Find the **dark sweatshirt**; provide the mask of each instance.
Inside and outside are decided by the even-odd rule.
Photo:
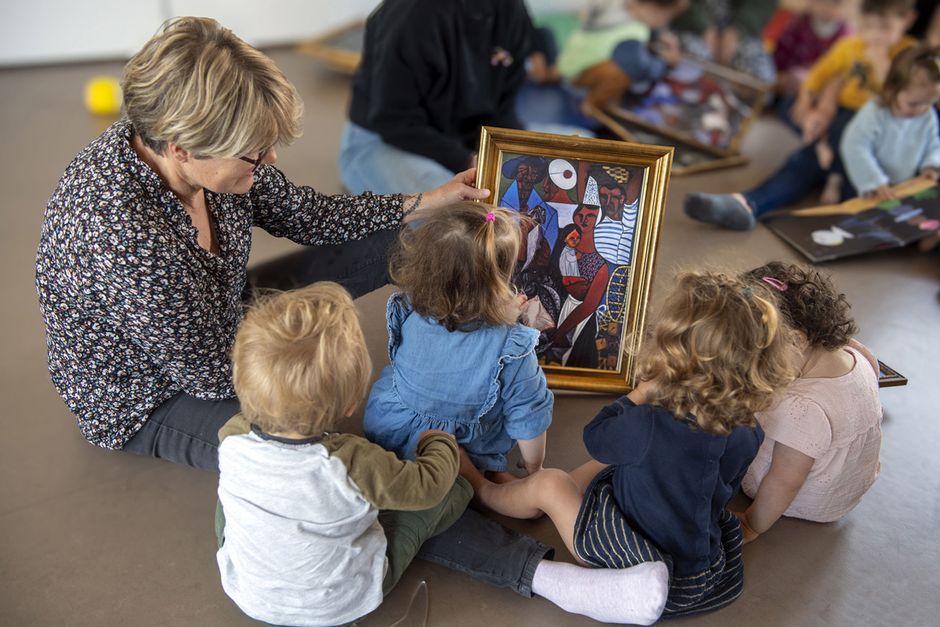
[[[525,78],[525,62],[533,44],[534,28],[522,0],[386,0],[368,17],[362,61],[354,79],[349,115],[351,122],[376,133],[387,143],[408,152],[429,157],[455,172],[467,168],[477,145],[481,125],[514,128],[522,126],[515,112],[515,97]]]

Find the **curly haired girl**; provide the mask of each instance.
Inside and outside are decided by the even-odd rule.
[[[795,378],[793,336],[777,311],[771,287],[716,273],[689,272],[680,275],[639,358],[638,377],[644,383],[600,412],[584,430],[584,442],[593,459],[570,473],[548,468],[520,481],[500,486],[487,480],[462,457],[461,474],[471,482],[480,501],[501,514],[523,518],[548,513],[573,555],[584,565],[620,569],[642,562],[664,562],[670,570],[670,586],[663,613],[671,617],[715,610],[733,601],[743,590],[742,535],[737,518],[725,508],[758,450],[763,436],[754,414],[771,406],[776,391],[784,388]]]
[[[868,349],[851,337],[857,331],[846,297],[836,290],[829,278],[812,269],[780,262],[772,262],[748,272],[742,277],[753,285],[769,285],[775,289],[780,310],[794,330],[803,356],[799,377],[788,387],[778,405],[756,415],[766,437],[742,484],[743,491],[755,501],[740,517],[747,543],[767,530],[783,515],[821,522],[835,521],[853,509],[878,476],[882,409],[878,392],[878,363]]]

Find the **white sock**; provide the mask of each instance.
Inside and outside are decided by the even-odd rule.
[[[657,621],[663,610],[668,594],[668,569],[662,561],[644,563],[627,569],[596,569],[582,567],[567,563],[542,560],[536,568],[532,585],[533,592],[547,599],[568,612],[579,614],[604,622],[649,625]]]

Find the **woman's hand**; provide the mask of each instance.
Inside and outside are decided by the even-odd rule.
[[[940,177],[940,170],[934,167],[926,167],[920,170],[920,176],[936,183]]]
[[[403,201],[403,222],[408,222],[416,217],[414,213],[419,212],[423,213],[435,210],[463,200],[484,200],[490,196],[490,190],[473,187],[477,169],[471,168],[457,174],[447,183],[433,190],[416,194],[405,195]]]

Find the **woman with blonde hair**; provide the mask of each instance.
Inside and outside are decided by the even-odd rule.
[[[489,193],[471,188],[473,171],[464,172],[436,190],[410,195],[327,196],[291,183],[276,167],[277,147],[300,137],[303,106],[297,91],[273,62],[210,18],[183,17],[171,20],[126,64],[122,82],[125,115],[87,147],[70,163],[47,207],[37,255],[36,283],[46,328],[50,375],[60,394],[77,417],[83,436],[98,446],[144,454],[207,469],[218,469],[218,428],[239,410],[231,378],[230,352],[242,314],[243,296],[252,287],[291,288],[326,278],[340,282],[357,297],[385,283],[386,249],[415,209],[432,210],[459,199],[484,199]],[[254,226],[310,247],[272,265],[246,271]]]

